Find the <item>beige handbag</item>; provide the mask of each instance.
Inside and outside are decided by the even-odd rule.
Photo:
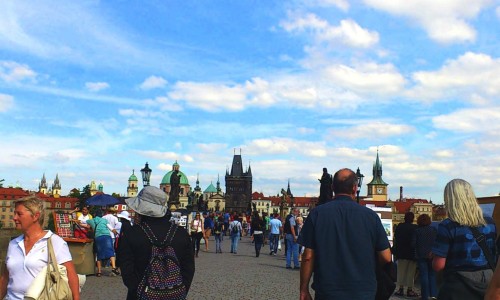
[[[57,263],[50,236],[47,243],[49,259],[48,257],[48,263],[34,279],[24,296],[24,300],[72,300],[72,293],[69,286],[66,267]]]

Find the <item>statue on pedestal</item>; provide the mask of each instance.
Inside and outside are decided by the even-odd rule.
[[[332,175],[327,172],[327,168],[323,168],[323,174],[321,178],[322,179],[318,179],[320,182],[320,193],[318,201],[318,205],[324,204],[332,199],[333,199],[333,193],[332,186],[333,182]]]
[[[170,177],[170,190],[169,195],[168,206],[169,208],[173,205],[178,208],[180,203],[179,199],[180,189],[180,179],[181,175],[180,175],[178,170],[174,170]]]

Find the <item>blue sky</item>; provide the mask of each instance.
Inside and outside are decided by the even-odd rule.
[[[425,198],[441,203],[443,186],[452,178],[462,178],[472,183],[478,196],[497,195],[500,191],[500,44],[500,2],[491,0],[460,1],[398,0],[222,1],[0,1],[0,125],[1,133],[0,177],[7,185],[19,183],[25,189],[36,189],[44,172],[50,185],[58,173],[65,194],[74,187],[81,188],[93,180],[104,185],[104,192],[126,194],[127,179],[135,168],[137,174],[147,160],[153,170],[152,183],[157,187],[176,159],[194,187],[197,175],[203,190],[220,175],[223,188],[226,168],[231,165],[234,151],[242,153],[245,166],[252,165],[254,190],[275,196],[289,181],[295,196],[318,195],[322,168],[327,167],[331,173],[342,167],[360,168],[368,184],[378,148],[391,199],[397,199],[402,185],[406,197]]]

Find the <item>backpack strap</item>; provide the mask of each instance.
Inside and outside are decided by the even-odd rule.
[[[474,227],[469,227],[478,245],[479,245],[483,252],[490,268],[494,271],[495,269],[495,265],[493,256],[490,250],[486,244],[486,239],[484,235],[479,232],[478,228]]]
[[[162,243],[162,245],[167,246],[171,244],[177,230],[178,226],[175,224],[171,224],[171,225],[167,234],[167,235]]]
[[[140,223],[139,226],[145,233],[152,245],[163,247],[170,245],[174,237],[177,230],[178,226],[174,224],[171,224],[171,225],[164,240],[160,243],[150,227],[147,223]]]
[[[142,221],[139,225],[139,226],[144,232],[148,238],[151,243],[151,244],[156,245],[158,244],[158,241],[156,237],[147,223],[143,222]]]

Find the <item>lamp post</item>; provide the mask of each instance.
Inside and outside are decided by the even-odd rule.
[[[148,162],[146,162],[145,167],[142,169],[141,170],[143,182],[143,186],[145,187],[150,185],[150,178],[152,170],[149,167]]]
[[[269,216],[269,210],[270,206],[268,202],[266,205],[267,209],[267,213]]]
[[[362,187],[362,182],[364,177],[363,173],[362,175],[358,166],[356,173],[356,176],[358,180],[357,198],[357,202],[359,205],[359,200],[360,200],[359,196],[361,187]]]

